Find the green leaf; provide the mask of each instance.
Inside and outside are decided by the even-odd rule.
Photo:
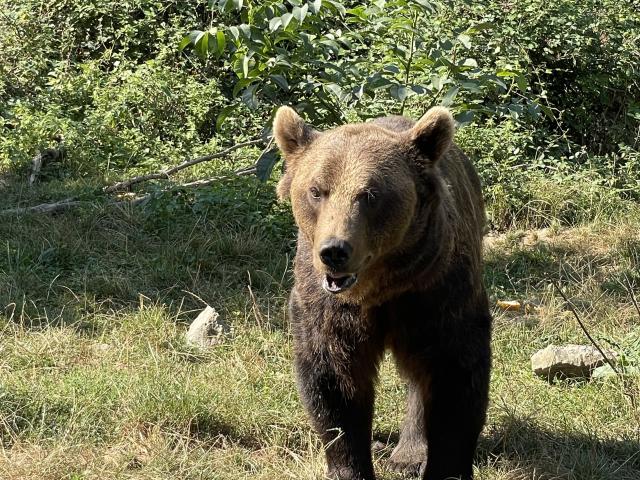
[[[282,26],[285,31],[293,18],[293,14],[289,13],[286,13],[280,17]]]
[[[391,96],[399,101],[403,101],[411,95],[412,91],[403,85],[398,84],[390,86],[389,93]]]
[[[515,120],[517,120],[521,117],[523,113],[523,109],[521,105],[515,104],[513,104],[508,106],[509,113],[511,117]]]
[[[233,0],[232,3],[236,10],[241,10],[243,5],[243,0]]]
[[[184,37],[183,37],[180,42],[178,46],[179,51],[183,51],[191,42],[190,36],[188,35]]]
[[[249,68],[249,65],[250,57],[247,55],[246,54],[243,58],[242,69],[244,79],[248,77]]]
[[[289,87],[288,83],[286,79],[283,75],[277,74],[273,74],[269,77],[284,91],[288,91]]]
[[[232,105],[225,107],[221,110],[216,119],[216,131],[220,131],[224,122],[229,115],[236,109],[236,105]]]
[[[551,109],[548,107],[544,105],[540,104],[538,104],[539,107],[542,111],[549,119],[554,120],[555,118],[553,113]]]
[[[467,33],[471,33],[471,34],[480,32],[480,31],[493,29],[494,25],[492,22],[483,22],[478,24],[474,25],[467,30]]]
[[[501,88],[506,91],[508,89],[507,85],[503,81],[498,78],[493,78],[489,80],[489,81],[497,85]]]
[[[282,18],[280,17],[273,17],[269,22],[269,30],[272,32],[276,31],[282,24]]]
[[[233,97],[235,98],[241,90],[249,85],[255,81],[255,79],[246,78],[242,78],[244,79],[239,80],[234,87],[232,94]]]
[[[308,4],[305,4],[301,7],[294,7],[292,13],[294,18],[296,18],[300,24],[302,24],[307,14],[309,8]]]
[[[460,113],[456,115],[455,114],[455,119],[458,123],[460,125],[464,125],[472,122],[475,115],[475,113],[471,110],[467,110],[465,111]]]
[[[351,15],[358,18],[359,19],[363,22],[367,22],[369,18],[369,15],[367,10],[364,6],[360,6],[355,8],[349,9],[347,10],[347,14]]]
[[[334,83],[329,83],[324,85],[325,90],[327,90],[332,93],[341,101],[344,97],[344,93],[341,87],[338,85]]]
[[[447,79],[446,76],[444,76],[432,75],[430,80],[432,85],[434,89],[438,91],[442,89],[445,84]]]
[[[238,26],[238,27],[243,36],[248,40],[251,40],[251,30],[249,25],[247,24],[242,24]]]
[[[496,73],[497,77],[510,78],[516,77],[520,74],[519,73],[514,71],[505,69],[502,69],[498,71]]]
[[[528,83],[526,77],[523,75],[519,75],[516,80],[518,87],[522,93],[526,92],[527,87]]]
[[[469,36],[464,34],[462,34],[457,37],[459,42],[466,48],[469,49],[471,48],[471,40]]]
[[[205,32],[198,30],[194,30],[189,33],[188,37],[190,40],[191,44],[195,47],[196,44],[198,40],[202,35]]]
[[[326,2],[327,3],[331,5],[340,15],[344,16],[346,13],[346,9],[342,2],[341,2],[334,0],[325,0]]]
[[[273,148],[261,154],[256,163],[256,176],[263,182],[268,180],[275,165],[280,157],[279,151],[277,148]]]
[[[430,12],[433,13],[436,11],[434,6],[430,1],[426,0],[413,0],[413,2],[419,5]]]
[[[256,91],[258,87],[258,84],[252,84],[244,90],[241,96],[243,102],[251,109],[256,109],[258,106],[258,100],[256,95]]]
[[[239,39],[240,35],[240,33],[238,27],[234,26],[230,26],[229,28],[229,32],[234,41],[236,41]]]
[[[224,32],[222,30],[218,30],[216,34],[217,47],[217,51],[216,53],[218,57],[224,52],[226,45],[226,40]]]
[[[441,102],[441,105],[446,107],[450,106],[457,95],[459,89],[458,85],[450,88],[444,96]]]
[[[206,58],[209,48],[209,32],[202,32],[198,36],[195,43],[195,49],[197,54],[202,58]]]
[[[477,61],[475,59],[471,58],[468,58],[464,61],[463,66],[466,66],[476,68],[478,67]]]
[[[319,12],[322,4],[322,0],[315,0],[313,1],[308,3],[310,12],[313,14],[315,14]]]
[[[482,89],[480,88],[480,84],[478,81],[472,80],[470,81],[461,83],[461,88],[470,92],[475,93],[482,93]]]

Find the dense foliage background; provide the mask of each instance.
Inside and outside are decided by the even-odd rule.
[[[500,229],[515,223],[541,225],[556,220],[572,223],[594,214],[618,209],[620,199],[640,199],[640,8],[635,0],[477,1],[378,0],[369,2],[309,1],[176,0],[0,1],[0,166],[23,175],[37,151],[65,142],[64,160],[48,170],[49,177],[90,193],[96,185],[142,171],[149,171],[268,132],[274,110],[281,104],[291,104],[319,128],[391,113],[401,113],[417,117],[433,104],[452,107],[461,126],[457,139],[476,162],[484,179],[492,226]],[[252,151],[238,161],[252,163],[258,153]],[[261,176],[269,175],[272,159],[268,159]],[[217,163],[217,171],[228,169],[229,164]]]

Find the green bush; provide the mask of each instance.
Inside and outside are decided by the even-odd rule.
[[[91,2],[26,0],[18,3],[0,0],[0,168],[24,174],[37,151],[57,147],[62,137],[66,149],[63,161],[56,166],[55,176],[70,182],[82,177],[87,183],[101,184],[113,178],[153,170],[268,131],[275,108],[290,103],[319,128],[398,112],[417,118],[434,104],[450,106],[462,126],[458,140],[476,161],[484,182],[493,225],[499,228],[517,222],[545,223],[549,214],[570,222],[581,216],[559,197],[543,197],[550,191],[567,191],[567,181],[582,185],[576,195],[596,189],[600,198],[640,199],[640,120],[638,56],[640,14],[632,1],[590,0],[586,1],[456,2],[419,0],[321,1],[139,0]],[[271,154],[261,167],[261,178],[267,178],[277,157]],[[589,195],[578,203],[587,208]]]

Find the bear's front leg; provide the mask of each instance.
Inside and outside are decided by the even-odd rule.
[[[315,429],[323,441],[327,464],[327,476],[333,480],[375,480],[371,454],[372,422],[374,398],[374,383],[377,372],[377,366],[383,350],[382,342],[372,338],[369,332],[357,327],[348,328],[354,313],[347,310],[303,313],[304,308],[296,308],[292,305],[296,373],[301,398]],[[362,322],[357,318],[352,319],[357,322]]]
[[[426,425],[428,449],[427,465],[423,480],[439,480],[454,479],[469,480],[473,478],[472,464],[478,438],[485,421],[488,399],[490,360],[489,348],[487,343],[485,354],[479,355],[475,362],[462,362],[457,358],[439,358],[429,367],[430,379],[429,391],[426,402]]]
[[[333,480],[374,480],[374,474],[370,448],[372,433],[373,398],[374,400],[373,382],[367,387],[363,385],[357,391],[347,392],[343,390],[342,380],[334,369],[326,363],[326,358],[310,358],[305,355],[297,361],[299,387],[303,401],[313,425],[324,443],[327,466],[327,476]]]

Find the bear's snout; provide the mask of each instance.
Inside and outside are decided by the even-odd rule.
[[[335,271],[343,271],[348,264],[352,254],[353,248],[349,242],[333,237],[331,237],[323,242],[320,248],[319,256],[322,262],[331,269]]]

